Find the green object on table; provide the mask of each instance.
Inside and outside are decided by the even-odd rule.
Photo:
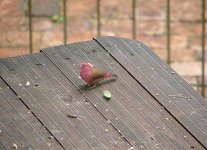
[[[108,90],[104,90],[103,93],[104,99],[105,97],[108,101],[111,97],[112,96],[110,91]]]

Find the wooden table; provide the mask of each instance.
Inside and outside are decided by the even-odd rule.
[[[207,149],[207,101],[202,97],[171,68],[166,64],[145,45],[143,43],[132,40],[115,37],[98,37],[93,40],[43,49],[40,53],[36,54],[0,59],[0,148],[5,149],[42,149],[106,149],[112,150],[117,149],[184,149]],[[118,79],[114,82],[107,82],[96,87],[97,88],[85,89],[81,88],[84,83],[79,77],[80,65],[81,62],[90,62],[96,67],[118,75]],[[107,101],[103,96],[103,90],[109,90],[113,97]]]

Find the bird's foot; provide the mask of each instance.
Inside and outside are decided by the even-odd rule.
[[[89,90],[94,88],[98,85],[94,84],[84,84],[86,85],[81,85],[79,88],[82,90]]]
[[[88,87],[90,88],[94,88],[98,85],[96,84],[88,84]]]

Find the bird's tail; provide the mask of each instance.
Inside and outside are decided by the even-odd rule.
[[[106,78],[114,77],[118,77],[118,76],[114,74],[107,73],[103,76]]]

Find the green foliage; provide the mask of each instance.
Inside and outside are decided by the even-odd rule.
[[[57,14],[55,15],[51,18],[51,20],[52,22],[57,23],[63,23],[64,21],[64,16]]]

